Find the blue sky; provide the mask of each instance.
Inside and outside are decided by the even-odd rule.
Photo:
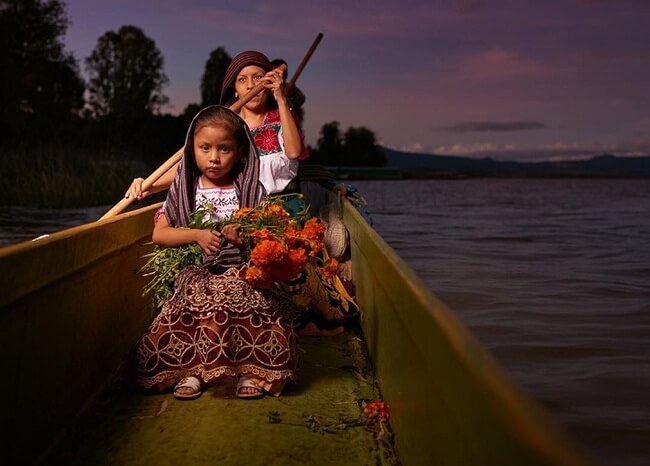
[[[292,74],[319,31],[325,36],[297,83],[307,96],[305,130],[308,143],[315,144],[322,124],[336,120],[344,131],[348,126],[365,126],[373,130],[382,145],[401,150],[517,160],[541,160],[579,158],[606,151],[624,155],[650,154],[650,2],[644,0],[439,0],[290,2],[285,0],[236,2],[200,0],[68,0],[68,16],[71,22],[65,41],[66,47],[80,62],[81,67],[102,34],[128,24],[136,25],[155,41],[165,59],[165,71],[170,81],[165,91],[171,102],[164,112],[181,113],[188,103],[200,101],[200,81],[209,52],[222,45],[231,56],[248,49],[259,50],[272,58],[285,58]]]

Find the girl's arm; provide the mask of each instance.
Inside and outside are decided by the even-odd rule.
[[[159,216],[157,221],[154,226],[152,240],[156,245],[164,247],[173,247],[186,245],[195,243],[199,245],[206,254],[215,253],[219,251],[222,245],[223,238],[220,232],[213,230],[201,229],[179,228],[170,226],[164,213]]]
[[[267,74],[269,85],[278,104],[278,108],[282,127],[284,142],[285,155],[290,159],[297,159],[303,153],[303,145],[301,133],[289,106],[284,90],[284,82],[281,70],[272,70]]]
[[[147,191],[143,191],[142,188],[144,178],[139,177],[135,178],[125,194],[125,198],[133,197],[137,200],[140,200],[149,195],[155,193],[162,191],[170,186],[174,178],[180,162],[177,162],[157,180],[152,185]]]

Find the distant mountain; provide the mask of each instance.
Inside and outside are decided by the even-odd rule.
[[[383,148],[387,161],[385,169],[403,172],[403,177],[563,177],[650,177],[650,156],[630,157],[622,157],[606,154],[595,156],[587,160],[573,161],[543,162],[526,162],[498,161],[491,158],[476,159],[468,157],[463,157],[429,154],[409,153]]]

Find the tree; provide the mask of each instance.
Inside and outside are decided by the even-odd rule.
[[[64,5],[60,0],[0,0],[0,140],[7,140],[29,131],[32,138],[45,139],[56,134],[57,130],[73,120],[83,105],[84,82],[79,75],[77,62],[72,55],[64,51],[62,40],[69,24]]]
[[[219,104],[222,84],[225,77],[226,71],[232,59],[222,46],[220,46],[212,51],[206,63],[201,82],[201,92],[202,106]]]
[[[333,121],[322,126],[316,149],[311,151],[311,155],[307,163],[311,163],[332,166],[356,166],[379,167],[386,165],[386,157],[381,147],[377,144],[374,133],[366,127],[349,127],[344,136],[341,135],[338,121]]]
[[[349,127],[344,136],[343,150],[344,160],[346,161],[345,165],[373,167],[377,167],[385,165],[386,161],[385,155],[377,143],[374,133],[366,127]]]
[[[162,93],[162,89],[169,81],[163,70],[164,60],[154,41],[145,35],[141,29],[135,26],[127,25],[120,28],[117,32],[109,31],[100,37],[95,48],[86,60],[86,68],[89,78],[88,91],[90,112],[93,117],[121,122],[120,127],[126,128],[159,111],[169,99]]]
[[[338,121],[333,121],[323,125],[320,132],[320,136],[317,142],[317,149],[310,157],[309,161],[313,163],[325,165],[340,165],[344,164],[343,157],[343,146]]]

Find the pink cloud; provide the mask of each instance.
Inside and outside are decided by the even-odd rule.
[[[457,64],[456,69],[456,73],[461,77],[468,78],[472,80],[506,80],[549,76],[555,71],[548,65],[533,59],[526,57],[514,52],[502,49],[490,49],[492,50],[481,51],[461,58]]]

